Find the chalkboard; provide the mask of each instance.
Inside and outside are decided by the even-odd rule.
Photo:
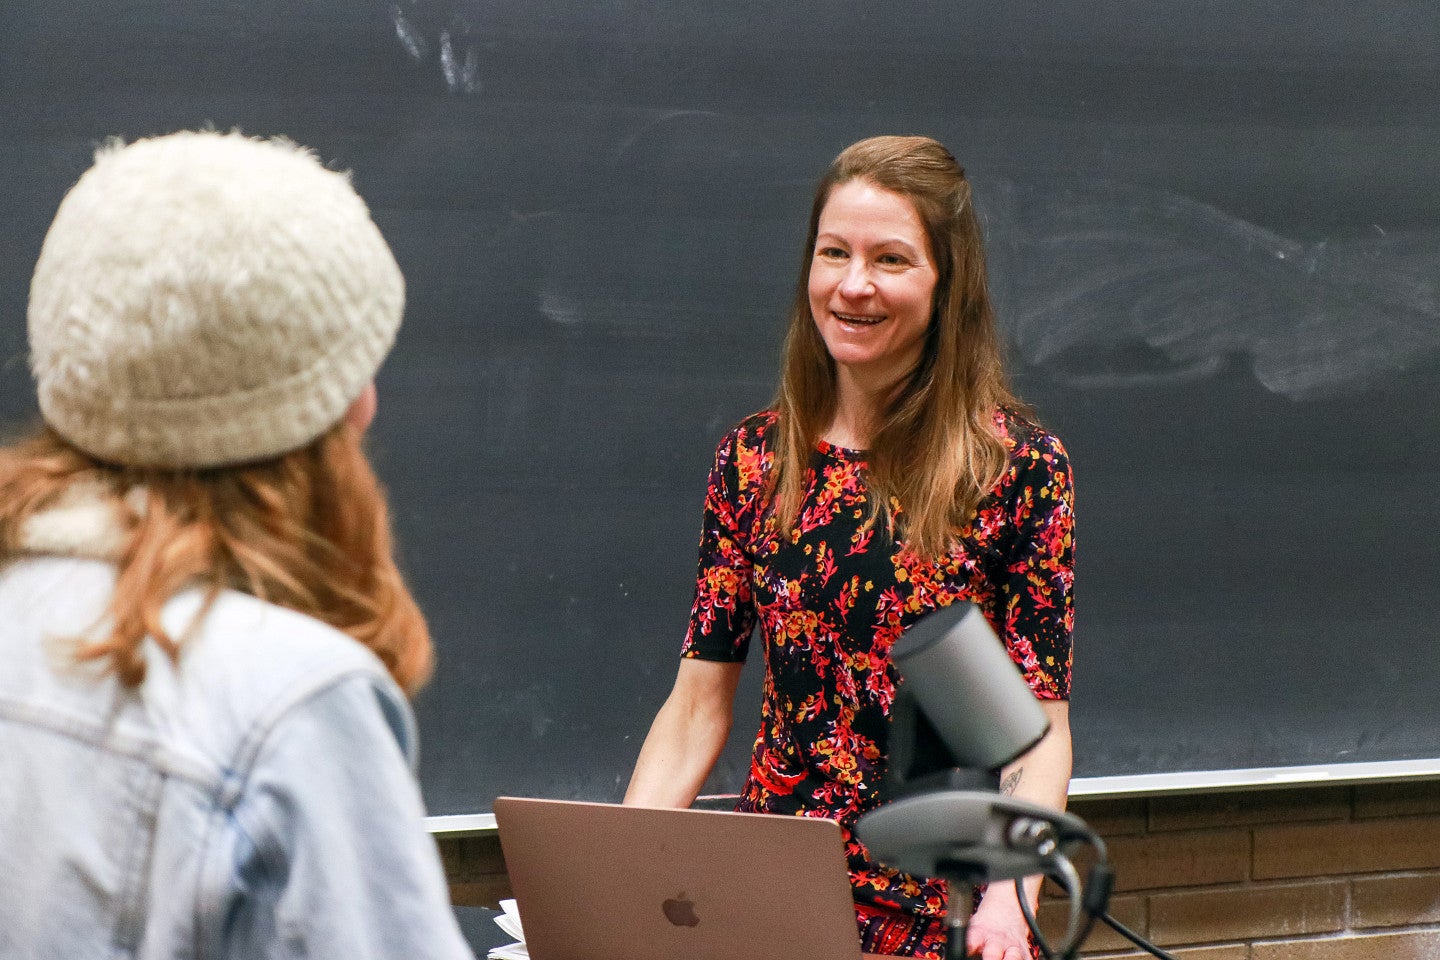
[[[98,141],[203,125],[289,135],[354,174],[409,279],[407,324],[383,373],[372,450],[393,497],[404,562],[437,635],[440,671],[416,704],[423,734],[422,781],[433,813],[484,811],[499,792],[618,799],[647,726],[671,683],[688,612],[704,476],[717,438],[769,398],[813,182],[840,147],[875,132],[930,133],[950,145],[973,175],[1017,388],[1070,447],[1079,487],[1078,619],[1073,712],[1079,776],[1439,756],[1440,472],[1440,14],[1429,0],[1243,3],[900,0],[885,4],[674,0],[6,0],[0,12],[0,351],[0,422],[13,433],[34,417],[22,329],[28,278],[50,216]],[[759,661],[748,667],[733,740],[710,786],[738,787],[757,720]]]

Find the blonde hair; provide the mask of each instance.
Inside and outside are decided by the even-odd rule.
[[[881,413],[868,447],[866,481],[870,494],[869,526],[878,520],[895,537],[896,505],[903,514],[903,533],[909,548],[925,558],[946,553],[1006,470],[1009,457],[993,423],[997,409],[1029,414],[1007,387],[988,286],[981,233],[964,171],[945,147],[930,138],[885,136],[860,141],[840,153],[820,182],[813,201],[803,260],[785,342],[781,381],[775,403],[778,416],[772,493],[775,516],[792,526],[798,521],[809,459],[836,409],[835,366],[816,327],[809,305],[808,284],[821,213],[835,187],[860,179],[907,198],[923,224],[938,275],[922,358]]]
[[[394,561],[389,519],[383,491],[362,450],[359,431],[343,421],[307,446],[271,460],[222,468],[178,470],[116,466],[97,462],[47,428],[31,439],[0,450],[0,559],[9,561],[24,549],[23,531],[26,521],[80,484],[100,490],[127,524],[116,586],[108,608],[109,636],[79,645],[77,655],[83,661],[108,660],[123,684],[141,684],[146,670],[141,646],[148,636],[176,658],[184,638],[170,635],[161,624],[160,613],[168,598],[194,583],[208,587],[207,608],[223,588],[234,588],[330,624],[372,650],[407,694],[417,692],[431,673],[432,649],[428,628]]]

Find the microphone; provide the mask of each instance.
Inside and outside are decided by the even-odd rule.
[[[999,770],[1035,745],[1047,734],[1050,722],[1017,667],[976,606],[959,601],[923,617],[906,630],[892,647],[892,659],[900,678],[892,711],[889,769],[881,791],[891,799],[860,817],[853,830],[875,859],[908,873],[945,878],[950,884],[951,907],[946,916],[948,960],[966,957],[969,893],[978,882],[1015,881],[1028,924],[1046,956],[1051,955],[1020,888],[1021,878],[1038,873],[1061,877],[1070,893],[1070,918],[1062,957],[1073,957],[1108,900],[1111,876],[1103,843],[1079,817],[998,793]],[[1078,843],[1093,846],[1099,858],[1083,896],[1070,853]]]
[[[1048,732],[1050,722],[1007,651],[975,604],[957,601],[918,620],[893,644],[892,657],[900,677],[891,730],[890,767],[884,789],[892,801],[866,814],[857,824],[857,834],[879,860],[909,872],[934,875],[942,863],[988,881],[1037,873],[1042,847],[1054,844],[1054,830],[1066,836],[1085,827],[1075,817],[998,794],[998,770],[1034,746]]]
[[[867,812],[857,824],[856,833],[879,861],[908,873],[930,876],[959,873],[972,882],[990,882],[1019,878],[1045,871],[1045,860],[1061,847],[1094,836],[1084,822],[1073,815],[990,791],[935,790],[917,793]]]
[[[918,620],[901,635],[892,648],[892,658],[901,679],[892,715],[889,791],[896,794],[916,781],[955,769],[994,772],[1034,746],[1048,732],[1049,720],[1004,647],[975,604],[957,601]]]

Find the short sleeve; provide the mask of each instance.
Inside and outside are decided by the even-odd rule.
[[[1008,516],[1015,532],[1005,563],[1001,595],[1004,605],[1004,641],[1035,695],[1041,699],[1069,699],[1072,661],[1074,539],[1073,484],[1069,459],[1058,439],[1040,432],[1016,448],[1013,463],[1016,475]]]
[[[474,960],[456,922],[435,844],[424,828],[423,805],[393,718],[398,710],[408,721],[408,710],[397,690],[369,676],[352,674],[290,709],[270,731],[233,810],[230,852],[234,897],[226,912],[226,955],[319,960]]]
[[[707,481],[701,531],[695,593],[688,630],[682,649],[682,657],[725,662],[740,662],[745,660],[755,619],[751,580],[753,565],[746,546],[748,538],[741,519],[759,495],[761,452],[742,427],[733,431],[719,444]]]

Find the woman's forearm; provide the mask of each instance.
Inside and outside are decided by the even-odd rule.
[[[1068,714],[1068,701],[1041,701],[1042,706],[1051,720],[1050,730],[1037,745],[1002,770],[1001,791],[1017,798],[1059,810],[1065,809],[1072,764],[1072,748]],[[1003,905],[1018,912],[1019,908],[1012,883],[992,884],[984,900],[1010,901]],[[1042,878],[1032,876],[1024,884],[1032,909],[1038,901]],[[992,909],[1003,904],[994,903]]]
[[[733,701],[742,665],[688,660],[681,663],[675,686],[657,714],[639,754],[624,800],[626,804],[660,807],[688,807],[698,795],[725,746],[731,726]]]

